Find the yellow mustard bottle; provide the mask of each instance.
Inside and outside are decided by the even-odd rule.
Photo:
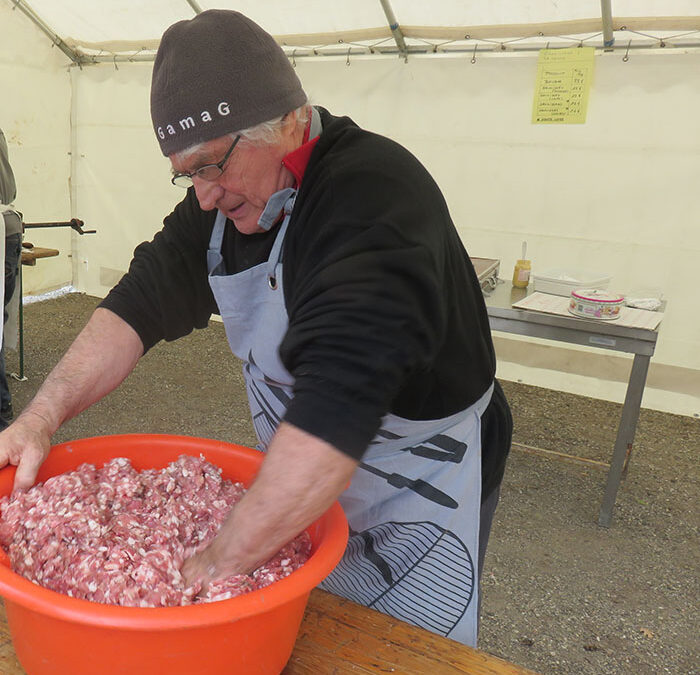
[[[526,258],[527,246],[527,242],[523,242],[522,247],[522,257],[516,263],[514,269],[512,283],[513,287],[520,288],[526,288],[529,284],[531,268],[531,261]]]

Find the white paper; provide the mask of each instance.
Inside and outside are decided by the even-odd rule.
[[[657,312],[623,306],[621,309],[619,318],[611,320],[575,317],[583,320],[598,323],[611,323],[628,327],[655,330],[661,322],[664,316],[662,312]],[[574,316],[568,311],[570,298],[538,292],[534,292],[523,299],[513,304],[514,308],[524,309],[563,316]]]

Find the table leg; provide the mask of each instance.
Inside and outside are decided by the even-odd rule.
[[[19,269],[19,316],[19,380],[22,381],[26,379],[24,375],[24,328],[23,305],[23,280],[22,265],[20,260]]]
[[[18,277],[17,282],[19,287],[17,291],[19,295],[18,320],[18,339],[19,361],[19,374],[14,372],[10,373],[11,377],[18,381],[26,381],[27,379],[24,374],[24,328],[23,305],[23,291],[22,262],[20,261],[18,272]]]
[[[612,518],[612,513],[618,491],[625,467],[631,453],[639,415],[643,393],[651,356],[635,354],[631,371],[609,471],[603,500],[600,511],[598,525],[609,528]]]

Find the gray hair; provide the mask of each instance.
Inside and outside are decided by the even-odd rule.
[[[234,138],[238,133],[244,140],[255,145],[272,145],[280,141],[281,137],[283,123],[289,113],[284,115],[261,123],[247,129],[244,129],[230,135]],[[310,108],[307,101],[307,103],[293,111],[296,115],[296,126],[304,128],[310,118]]]
[[[273,145],[281,140],[282,134],[282,127],[287,116],[293,113],[296,114],[295,126],[303,128],[308,122],[311,112],[308,101],[304,105],[289,113],[258,124],[252,127],[227,134],[233,139],[240,134],[241,140],[247,142],[252,145]],[[181,151],[176,153],[176,157],[181,160],[185,160],[200,149],[205,143],[199,143],[188,147]]]

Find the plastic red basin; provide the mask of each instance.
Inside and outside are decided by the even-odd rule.
[[[0,550],[0,594],[4,597],[10,631],[18,659],[29,675],[117,675],[154,675],[161,673],[170,675],[265,674],[279,673],[290,657],[311,590],[331,572],[342,556],[348,540],[348,525],[340,505],[336,503],[307,529],[312,541],[312,555],[303,567],[268,587],[229,600],[185,607],[161,608],[126,608],[75,599],[38,586],[11,571],[6,555]],[[264,457],[256,450],[224,442],[184,436],[138,434],[88,438],[55,445],[40,471],[38,481],[72,470],[86,462],[101,466],[114,457],[128,457],[136,469],[162,468],[182,454],[201,455],[222,469],[224,477],[250,485]],[[0,471],[0,495],[10,494],[16,469],[9,467]]]

